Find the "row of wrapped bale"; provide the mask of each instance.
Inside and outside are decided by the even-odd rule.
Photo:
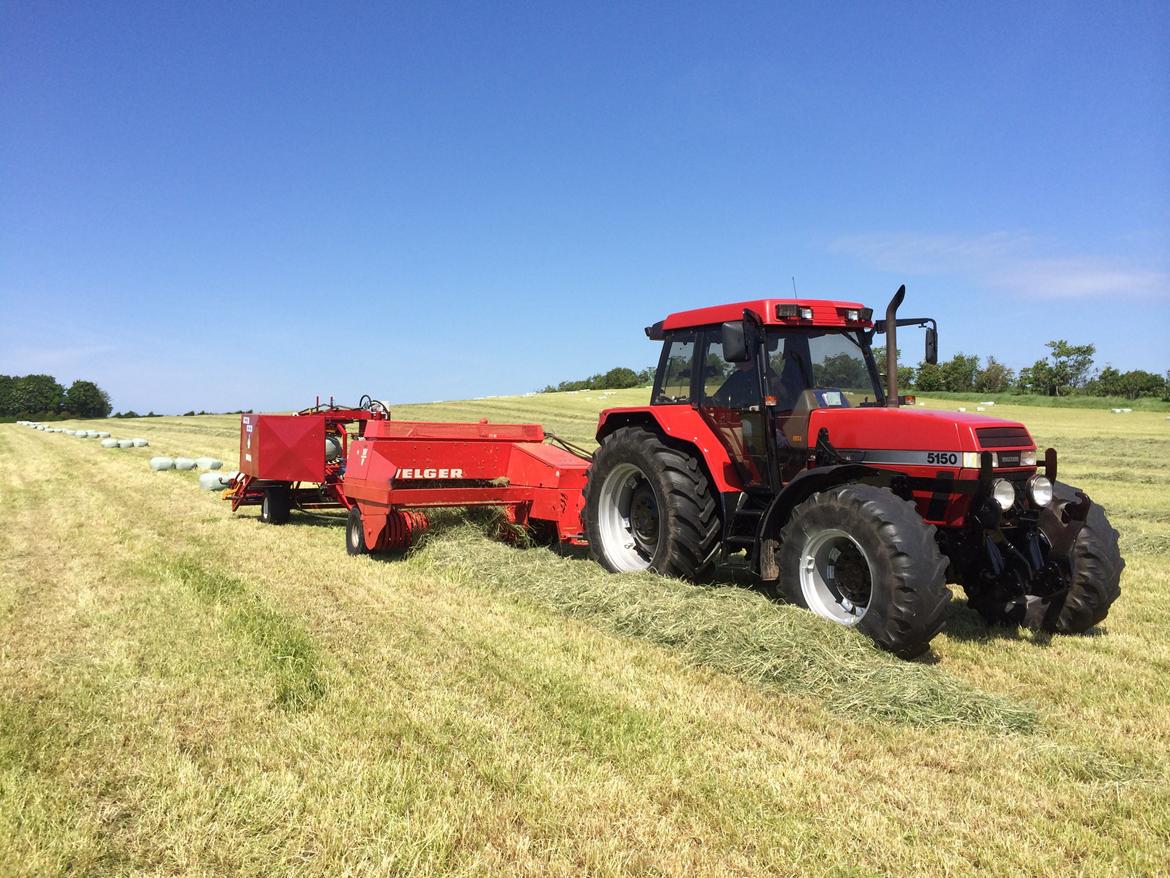
[[[45,432],[69,435],[83,439],[100,439],[102,447],[113,448],[146,447],[150,444],[147,439],[141,437],[126,439],[113,439],[108,431],[54,427],[39,422],[23,421],[17,421],[19,425]]]
[[[156,471],[177,470],[192,470],[196,469],[207,470],[218,470],[222,468],[223,464],[221,460],[210,457],[201,457],[197,458],[183,457],[155,456],[149,462],[151,469]]]

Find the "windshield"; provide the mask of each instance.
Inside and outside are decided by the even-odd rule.
[[[768,366],[767,373],[770,394],[776,397],[778,411],[830,407],[846,407],[881,401],[872,360],[856,333],[838,331],[812,332],[805,330],[772,330],[767,333]]]

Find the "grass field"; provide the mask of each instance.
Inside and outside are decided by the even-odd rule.
[[[1027,422],[1040,444],[1060,448],[1062,477],[1086,488],[1110,513],[1127,559],[1122,596],[1103,626],[1088,637],[1051,637],[983,628],[957,600],[929,661],[906,664],[877,653],[856,635],[732,585],[691,586],[651,576],[609,577],[587,561],[493,543],[475,526],[447,516],[422,547],[404,559],[349,558],[338,522],[303,519],[275,529],[197,489],[195,474],[148,470],[152,453],[213,454],[235,463],[237,416],[101,422],[117,436],[147,436],[150,449],[106,450],[92,440],[0,426],[0,875],[695,875],[1163,874],[1170,857],[1170,483],[1170,421],[1157,412],[1111,413],[998,406],[995,413]],[[645,401],[645,390],[542,395],[395,408],[397,418],[538,420],[571,440],[589,443],[599,408]]]

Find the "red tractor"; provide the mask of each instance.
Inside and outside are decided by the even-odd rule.
[[[971,605],[991,624],[1021,624],[1049,632],[1080,633],[1101,622],[1118,594],[1123,560],[1105,512],[1080,491],[1056,481],[1057,455],[1049,448],[1038,462],[1036,446],[1023,424],[983,415],[910,409],[897,391],[896,331],[901,325],[926,327],[926,362],[937,362],[937,326],[930,318],[897,319],[905,288],[898,290],[882,321],[872,321],[872,310],[852,302],[767,299],[676,313],[646,329],[647,337],[664,343],[649,406],[603,411],[585,489],[583,527],[595,560],[613,572],[650,570],[687,579],[740,551],[768,590],[837,623],[856,627],[883,647],[905,658],[920,654],[944,624],[950,580],[963,586]],[[870,343],[878,333],[886,335],[885,387]]]

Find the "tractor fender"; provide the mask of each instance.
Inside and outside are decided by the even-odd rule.
[[[795,507],[814,494],[836,485],[857,481],[882,484],[888,481],[890,473],[860,464],[839,464],[805,470],[794,478],[772,499],[760,521],[757,537],[762,543],[768,540],[774,541],[779,530],[786,522]]]
[[[720,494],[743,492],[743,484],[726,449],[708,424],[694,407],[687,405],[662,406],[607,409],[600,414],[596,437],[599,443],[606,436],[623,427],[637,425],[656,430],[666,437],[689,447],[705,471],[714,491]]]

